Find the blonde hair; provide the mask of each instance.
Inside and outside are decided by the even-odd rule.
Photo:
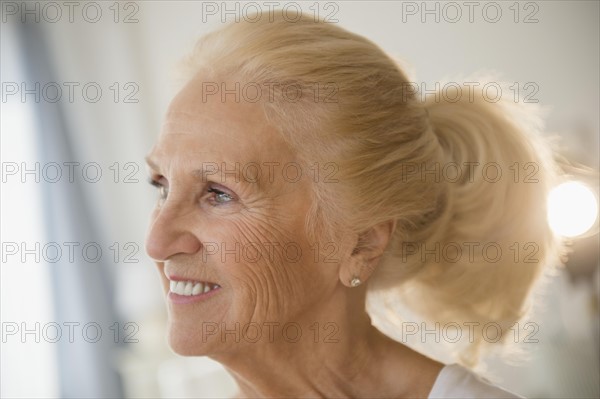
[[[303,162],[335,163],[337,183],[320,179],[314,183],[314,206],[305,223],[308,236],[334,237],[347,230],[360,235],[379,223],[395,220],[398,226],[385,254],[369,282],[368,307],[372,317],[386,309],[382,317],[392,324],[413,319],[412,315],[390,311],[400,304],[423,320],[447,323],[479,322],[473,341],[453,352],[451,360],[469,367],[476,366],[484,349],[506,343],[512,335],[506,333],[494,345],[478,333],[488,323],[496,323],[505,332],[529,314],[532,289],[545,270],[559,264],[564,248],[546,223],[546,196],[561,174],[541,134],[542,124],[537,110],[504,98],[497,101],[462,93],[455,83],[445,88],[444,100],[431,96],[424,102],[397,63],[370,41],[335,25],[299,15],[291,22],[276,12],[273,18],[246,18],[252,22],[233,23],[200,39],[184,63],[192,74],[202,70],[203,78],[226,77],[270,88],[269,101],[263,101],[266,116],[280,129],[285,139],[296,148]],[[505,252],[500,261],[492,262],[488,251],[499,247]],[[295,87],[297,101],[286,101],[284,87]],[[475,244],[491,243],[487,252],[479,251],[470,256]],[[469,258],[458,261],[447,252],[469,254]],[[373,305],[382,300],[385,307]]]

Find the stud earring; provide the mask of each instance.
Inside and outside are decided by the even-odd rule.
[[[357,277],[353,277],[351,281],[350,280],[350,284],[352,287],[356,287],[359,286],[361,284],[361,280]]]

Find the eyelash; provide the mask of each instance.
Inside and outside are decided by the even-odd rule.
[[[234,197],[229,194],[213,187],[210,187],[206,192],[213,193],[217,196],[220,195],[226,195],[229,199],[228,201],[219,203],[213,200],[210,202],[216,202],[210,205],[216,206],[221,205],[228,202],[233,201]],[[168,191],[164,185],[158,181],[154,179],[150,178],[149,181],[150,184],[155,187],[158,188],[161,195],[161,199],[165,199],[168,194]],[[164,194],[160,191],[165,190],[167,194]]]
[[[161,191],[166,189],[160,182],[154,179],[150,178],[148,180],[149,184],[150,184],[159,190],[159,193],[162,200],[164,196],[165,197]]]
[[[206,191],[215,194],[215,197],[219,195],[224,195],[228,197],[230,199],[226,201],[221,203],[217,202],[218,205],[223,204],[228,202],[233,201],[233,197],[227,193],[224,192],[220,190],[218,190],[213,187],[210,188]]]

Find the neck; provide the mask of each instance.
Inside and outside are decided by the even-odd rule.
[[[376,393],[381,395],[385,389],[391,395],[405,395],[416,382],[410,371],[414,366],[415,352],[390,339],[373,327],[364,305],[364,293],[355,296],[344,303],[333,300],[318,310],[312,310],[310,314],[300,315],[292,321],[282,323],[274,330],[272,342],[246,343],[237,352],[211,356],[225,366],[236,380],[240,390],[238,397],[369,397]],[[348,294],[340,293],[342,297],[348,298]]]

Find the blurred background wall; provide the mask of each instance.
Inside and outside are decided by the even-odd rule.
[[[599,135],[600,10],[598,1],[476,2],[317,1],[274,2],[123,1],[71,2],[2,2],[1,45],[2,100],[1,117],[2,189],[1,201],[2,239],[1,300],[2,332],[1,397],[161,397],[226,396],[232,393],[231,379],[209,359],[183,359],[170,353],[164,338],[165,309],[158,276],[142,245],[148,218],[156,196],[147,183],[143,159],[159,133],[165,110],[176,91],[174,64],[189,51],[198,36],[258,8],[298,9],[327,19],[368,38],[405,63],[412,80],[431,90],[447,81],[461,82],[477,72],[491,72],[515,88],[509,95],[522,102],[537,102],[547,108],[547,132],[561,136],[565,156],[598,170]],[[573,240],[574,256],[545,292],[545,308],[536,314],[538,344],[526,344],[532,353],[530,363],[510,367],[490,357],[487,375],[519,394],[532,397],[599,397],[598,352],[598,234]],[[598,181],[587,182],[597,191]]]

